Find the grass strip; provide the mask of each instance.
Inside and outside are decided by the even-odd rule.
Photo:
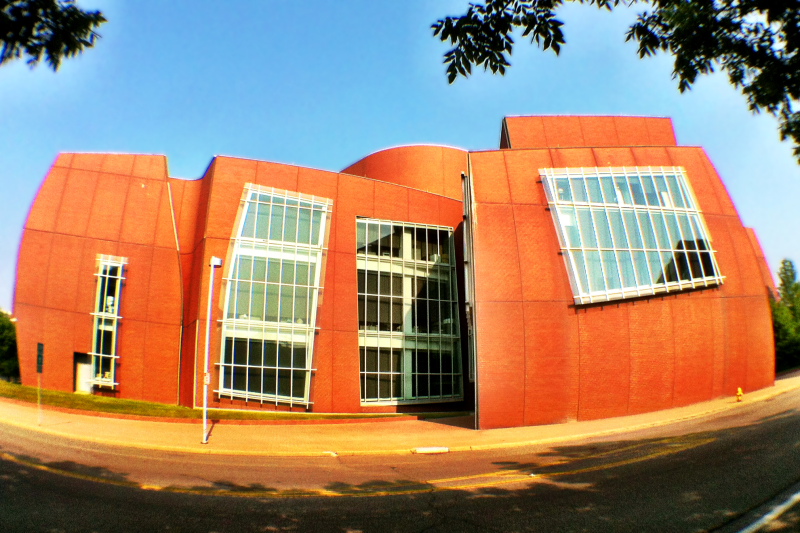
[[[43,405],[55,407],[96,412],[161,418],[196,419],[202,418],[202,410],[187,407],[135,400],[122,399],[41,389],[41,400]],[[357,414],[281,412],[261,412],[213,409],[209,411],[209,417],[216,420],[298,420],[343,419],[388,418],[405,416],[409,413],[379,413]],[[37,388],[8,382],[0,380],[0,396],[31,403],[37,403]],[[412,413],[422,418],[437,418],[467,415],[469,413]]]

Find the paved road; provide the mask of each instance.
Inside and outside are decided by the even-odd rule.
[[[375,456],[298,458],[226,457],[116,448],[54,438],[19,428],[0,425],[0,531],[419,531],[659,531],[738,531],[765,511],[760,507],[800,483],[800,391],[793,391],[766,401],[706,418],[626,434],[545,446],[427,456]],[[772,523],[790,532],[798,517],[794,507]]]

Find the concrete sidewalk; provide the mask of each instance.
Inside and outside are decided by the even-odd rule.
[[[231,421],[213,426],[208,445],[201,444],[202,424],[195,422],[173,422],[121,419],[43,409],[42,424],[38,425],[37,406],[0,399],[0,423],[42,432],[52,436],[110,445],[169,451],[226,455],[280,456],[321,456],[432,453],[509,448],[566,441],[665,425],[678,421],[701,417],[762,401],[800,387],[800,372],[777,378],[775,386],[745,395],[741,404],[734,398],[722,398],[690,406],[619,418],[541,426],[476,431],[471,428],[471,417],[443,419],[366,422],[354,420],[346,423],[270,424],[236,424]]]

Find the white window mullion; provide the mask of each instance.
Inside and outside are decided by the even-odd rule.
[[[711,238],[683,170],[675,167],[539,169],[572,284],[576,303],[590,303],[719,284],[725,279],[720,275],[714,251],[708,250],[714,275],[696,275],[691,268],[690,250],[684,249],[689,240],[710,242]],[[576,247],[569,241],[563,211],[567,208],[575,209],[575,222],[580,238],[580,246]],[[627,247],[616,242],[610,214],[612,209],[619,210],[627,242]],[[604,217],[612,234],[612,248],[604,246],[592,210],[597,212],[598,220]],[[634,281],[624,282],[622,253],[629,254],[634,273]],[[602,179],[608,175],[615,191],[617,203],[612,203],[605,193]],[[646,219],[653,232],[653,248],[648,245],[640,216]],[[597,181],[603,195],[600,199],[590,197],[589,179]],[[642,281],[636,256],[642,254],[646,260],[644,264],[650,278]],[[581,267],[575,259],[576,252],[582,254],[588,287],[582,287]],[[691,236],[686,236],[677,215],[689,216]],[[604,290],[595,290],[593,279],[598,272],[602,273]],[[677,235],[671,235],[667,215],[675,216]],[[635,248],[631,236],[634,230],[642,242],[642,248]],[[702,235],[697,235],[696,227],[690,223],[696,217],[702,230]],[[635,229],[626,218],[625,212],[633,212]],[[557,182],[572,193],[558,194]],[[599,266],[589,260],[590,254],[599,255]],[[587,196],[585,202],[575,191],[582,188]],[[578,208],[588,211],[589,217],[580,218]],[[625,202],[625,188],[630,191],[631,203]],[[586,236],[594,236],[596,247],[587,242]],[[656,264],[659,269],[660,282],[654,278]],[[659,191],[659,180],[665,185],[667,191]],[[661,226],[655,223],[655,215],[665,223]],[[616,266],[616,280],[610,279],[614,268]],[[636,187],[631,187],[631,179],[636,181]],[[606,261],[606,254],[610,260],[613,253],[613,262]],[[681,272],[682,267],[688,268],[688,273]],[[666,230],[666,243],[663,235],[658,236]]]

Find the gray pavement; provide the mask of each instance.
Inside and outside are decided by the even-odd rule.
[[[568,441],[627,432],[705,416],[763,401],[800,387],[800,372],[778,378],[774,386],[747,394],[738,403],[735,397],[721,398],[690,406],[610,419],[518,428],[483,430],[471,430],[471,418],[453,418],[426,420],[395,420],[391,419],[329,423],[318,421],[290,425],[277,423],[241,424],[229,421],[213,426],[208,444],[202,444],[202,424],[187,421],[137,420],[102,417],[43,408],[40,424],[36,405],[0,399],[0,423],[39,431],[50,435],[109,445],[157,450],[209,454],[278,457],[298,457],[430,453],[502,449]]]

